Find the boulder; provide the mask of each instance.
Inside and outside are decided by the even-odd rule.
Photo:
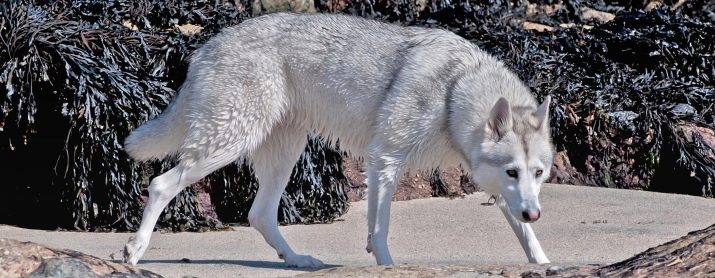
[[[692,232],[685,236],[656,247],[647,250],[631,258],[624,261],[601,268],[597,273],[599,276],[606,277],[712,277],[715,273],[715,228],[715,224],[705,229]]]
[[[129,265],[111,262],[76,251],[63,249],[56,249],[30,242],[22,242],[10,239],[0,239],[0,277],[88,277],[92,278],[107,277],[115,277],[136,278],[145,277],[152,278],[163,277],[158,274]]]
[[[715,271],[715,239],[715,224],[705,229],[692,232],[685,236],[656,247],[651,248],[624,261],[604,266],[593,265],[569,266],[527,264],[517,265],[439,265],[407,264],[391,266],[347,267],[336,267],[299,275],[296,277],[711,277]]]

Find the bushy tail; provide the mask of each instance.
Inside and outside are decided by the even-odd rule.
[[[124,147],[129,156],[136,160],[143,161],[153,159],[161,159],[167,156],[174,154],[179,150],[185,139],[186,135],[185,123],[182,110],[183,106],[181,102],[181,94],[178,94],[176,98],[167,108],[164,112],[154,119],[150,120],[133,131],[130,134],[125,140]]]

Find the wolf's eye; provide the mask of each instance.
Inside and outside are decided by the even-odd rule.
[[[537,178],[541,176],[543,174],[543,170],[537,170],[535,174],[535,175]]]
[[[506,172],[509,177],[516,178],[518,177],[518,174],[516,170],[512,169],[508,170]]]

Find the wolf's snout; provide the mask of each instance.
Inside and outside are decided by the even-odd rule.
[[[530,211],[524,211],[523,210],[522,215],[525,221],[529,222],[533,222],[537,221],[540,217],[540,211],[538,210],[532,210]]]

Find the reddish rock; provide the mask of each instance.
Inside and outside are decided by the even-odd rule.
[[[433,191],[431,183],[432,175],[432,171],[420,170],[416,170],[404,174],[399,181],[393,200],[399,201],[433,197]],[[350,158],[345,158],[343,162],[343,172],[348,180],[349,188],[345,188],[349,201],[356,201],[366,199],[367,185],[365,182],[365,168],[363,162]],[[468,180],[462,181],[462,171],[456,167],[452,167],[441,170],[439,175],[442,180],[447,186],[445,195],[450,197],[473,193],[477,190],[476,184]]]
[[[684,124],[677,127],[684,133],[687,140],[692,141],[695,134],[701,137],[706,145],[710,148],[710,154],[709,152],[710,157],[715,158],[715,130],[705,127],[699,126],[692,124]]]

